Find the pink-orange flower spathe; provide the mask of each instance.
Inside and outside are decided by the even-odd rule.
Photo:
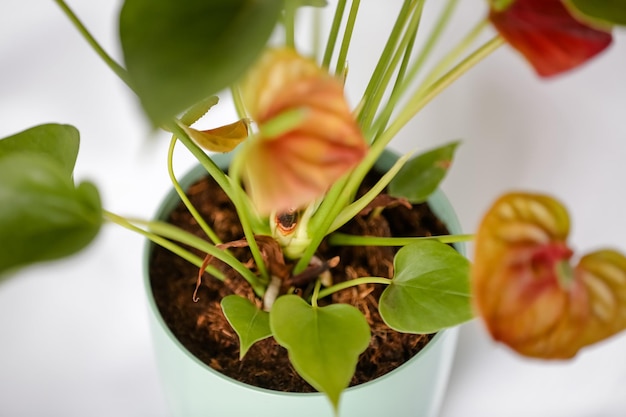
[[[350,108],[344,96],[343,84],[312,61],[299,55],[290,48],[268,50],[241,85],[244,103],[251,117],[259,126],[259,134],[246,147],[242,174],[247,190],[260,213],[280,212],[301,208],[322,196],[334,182],[358,164],[366,154],[367,146]],[[295,111],[296,122],[274,136],[264,135],[264,126],[290,111]]]
[[[565,242],[569,232],[569,218],[565,209],[555,200],[546,196],[517,193],[503,196],[492,207],[484,217],[476,239],[475,260],[472,271],[473,296],[476,309],[494,338],[524,355],[542,358],[568,358],[573,356],[583,347],[606,338],[626,328],[626,257],[613,250],[596,251],[585,256],[573,268],[570,261],[573,254]]]
[[[610,33],[591,27],[586,24],[576,20],[561,0],[514,0],[506,3],[501,7],[495,7],[496,0],[491,0],[492,8],[489,15],[489,19],[502,36],[529,61],[539,75],[545,77],[555,75],[574,68],[584,63],[606,48],[613,41]]]

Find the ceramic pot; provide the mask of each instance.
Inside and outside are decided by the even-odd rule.
[[[166,398],[175,417],[240,417],[244,416],[265,417],[332,417],[333,412],[329,402],[322,393],[287,393],[258,388],[232,379],[214,370],[192,355],[173,335],[163,320],[153,298],[148,273],[148,264],[152,244],[147,244],[144,258],[145,286],[149,301],[151,330],[159,369]],[[395,370],[375,380],[344,390],[340,405],[340,417],[362,417],[392,415],[399,417],[433,417],[437,415],[444,394],[457,340],[457,328],[440,332],[417,355]],[[443,194],[438,191],[428,200],[432,209],[453,234],[461,232],[458,221],[449,203]],[[157,219],[164,219],[180,201],[173,189],[167,196],[156,215]],[[180,182],[185,189],[207,172],[199,165],[187,174]],[[398,157],[387,151],[380,159],[377,166],[383,172],[391,167]],[[232,156],[219,154],[212,157],[218,166],[225,169]]]

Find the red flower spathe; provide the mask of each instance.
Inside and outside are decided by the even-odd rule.
[[[500,11],[494,9],[490,11],[489,18],[503,38],[523,55],[532,65],[540,76],[546,77],[556,75],[577,67],[590,59],[606,48],[612,42],[612,35],[608,32],[591,27],[575,19],[561,0],[514,0],[510,6]]]

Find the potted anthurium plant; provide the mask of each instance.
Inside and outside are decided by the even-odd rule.
[[[219,315],[231,327],[219,331],[238,341],[236,352],[241,359],[263,342],[284,350],[297,377],[327,397],[334,410],[339,410],[342,392],[350,385],[363,351],[388,349],[373,334],[373,315],[387,334],[436,334],[479,315],[494,338],[524,355],[542,358],[571,358],[583,347],[626,329],[626,257],[613,249],[591,252],[572,265],[573,252],[568,248],[569,218],[564,206],[549,196],[520,192],[505,194],[491,206],[475,235],[450,234],[437,228],[426,230],[426,238],[394,232],[392,218],[426,205],[450,167],[458,142],[450,142],[428,152],[398,156],[376,175],[374,168],[397,133],[439,93],[505,43],[519,51],[541,77],[552,77],[582,65],[610,46],[612,25],[626,24],[625,1],[581,0],[495,0],[484,2],[484,19],[432,67],[425,66],[458,1],[447,1],[431,33],[422,39],[421,23],[426,0],[403,0],[385,46],[359,101],[351,104],[344,94],[350,41],[361,2],[340,0],[330,6],[323,0],[216,1],[212,0],[125,0],[118,23],[125,63],[113,61],[63,0],[55,1],[106,64],[135,92],[150,122],[173,135],[167,164],[184,211],[200,231],[196,233],[161,220],[148,221],[126,218],[103,209],[97,188],[90,182],[76,183],[72,173],[80,142],[76,128],[55,124],[41,125],[0,140],[0,274],[29,264],[68,256],[88,245],[107,221],[140,233],[196,268],[197,285],[186,301],[193,305],[206,283],[227,288],[210,323]],[[225,231],[225,217],[207,219],[173,174],[172,152],[179,141],[196,157],[201,167],[232,207],[237,225]],[[335,7],[329,31],[315,37],[324,41],[324,48],[302,46],[295,35],[304,10]],[[194,124],[216,105],[224,91],[231,95],[240,119],[209,129],[194,128]],[[384,272],[359,272],[338,247],[383,248],[390,258],[372,260],[384,266]],[[474,240],[475,252],[472,264],[450,244]],[[381,221],[368,235],[356,234],[350,224]],[[366,305],[339,296],[351,290],[372,301]],[[219,166],[209,154],[231,152],[228,166]],[[481,45],[476,42],[488,26],[496,29],[496,36]]]

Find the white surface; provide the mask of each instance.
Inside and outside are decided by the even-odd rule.
[[[502,48],[431,104],[400,136],[393,146],[398,149],[425,148],[461,137],[464,141],[444,189],[458,210],[465,231],[473,232],[483,210],[504,190],[524,188],[553,193],[567,203],[573,216],[572,245],[583,252],[606,244],[626,251],[625,193],[623,183],[626,173],[626,35],[619,31],[614,45],[604,56],[580,70],[553,81],[540,81],[510,48]],[[143,239],[109,225],[93,245],[73,259],[28,269],[0,285],[0,417],[72,416],[166,417],[149,340],[140,264]],[[166,136],[150,137],[131,94],[104,66],[64,18],[52,0],[3,0],[0,6],[0,138],[43,122],[55,121],[73,124],[81,130],[82,142],[75,178],[93,180],[99,186],[107,209],[125,215],[149,217],[168,187],[165,166]],[[441,417],[481,416],[610,417],[626,416],[626,335],[587,349],[571,362],[549,364],[524,359],[491,342],[479,322],[462,325],[459,349]],[[120,56],[115,39],[115,15],[121,1],[74,0],[70,3],[107,49]],[[358,47],[371,62],[373,46],[382,42],[376,23],[358,34]],[[464,0],[454,28],[465,28],[484,9],[484,2]],[[351,58],[349,90],[365,73],[358,58]],[[386,13],[385,3],[368,1],[374,17]],[[181,151],[176,164],[182,171],[194,162]],[[214,111],[217,124],[222,110]]]

